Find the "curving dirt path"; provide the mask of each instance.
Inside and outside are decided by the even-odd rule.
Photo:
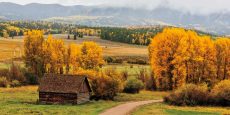
[[[144,101],[130,102],[123,104],[117,106],[109,109],[100,114],[101,115],[126,115],[128,114],[133,110],[140,106],[153,103],[163,102],[163,100],[147,100],[149,101]]]

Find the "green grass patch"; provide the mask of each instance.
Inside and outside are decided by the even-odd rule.
[[[149,74],[151,70],[150,67],[150,65],[142,65],[132,64],[134,65],[130,64],[113,64],[111,65],[105,65],[102,69],[110,68],[114,68],[119,72],[127,71],[130,76],[135,76],[139,73],[141,69],[146,69]]]
[[[56,114],[69,115],[73,114],[88,115],[96,115],[106,109],[110,108],[119,104],[123,102],[107,101],[92,101],[88,103],[80,105],[45,105],[37,104],[38,97],[37,86],[25,86],[27,87],[15,88],[0,88],[0,108],[1,114],[15,114],[19,115],[30,114],[42,114],[46,115],[51,114]]]
[[[0,63],[0,69],[5,69],[9,68],[9,65],[4,63]]]
[[[161,99],[163,95],[167,93],[161,92],[142,91],[138,94],[133,94],[135,95],[122,93],[116,96],[114,101],[102,101],[104,100],[96,101],[92,101],[88,103],[80,105],[45,105],[39,104],[37,103],[38,97],[37,86],[22,86],[24,87],[14,88],[0,88],[0,108],[1,114],[15,114],[19,115],[30,114],[42,114],[47,115],[51,114],[72,115],[96,115],[107,109],[122,103],[129,101],[137,101],[144,100],[157,99]]]
[[[144,91],[140,91],[140,93],[136,94],[131,94],[123,93],[117,94],[119,95],[115,97],[115,101],[123,101],[121,102],[126,101],[139,101],[150,100],[154,100],[163,99],[164,96],[168,94],[168,92],[160,92]]]
[[[217,115],[226,114],[230,114],[230,109],[227,107],[199,107],[201,106],[192,107],[172,106],[162,103],[154,103],[152,104],[146,105],[139,108],[132,112],[132,115]]]
[[[215,113],[208,112],[204,112],[190,111],[177,110],[173,109],[166,109],[165,112],[166,114],[171,115],[220,115],[220,113],[217,113],[213,112]]]

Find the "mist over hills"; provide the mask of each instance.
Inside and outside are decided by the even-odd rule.
[[[69,6],[65,6],[57,4],[42,4],[34,3],[25,5],[21,5],[12,3],[4,2],[0,2],[0,20],[4,19],[7,20],[41,20],[58,22],[65,23],[69,23],[85,25],[92,26],[134,26],[165,25],[171,25],[189,28],[194,28],[200,30],[214,33],[218,34],[222,34],[229,35],[230,33],[230,12],[219,12],[207,14],[196,14],[170,8],[163,6],[159,6],[154,9],[136,9],[127,7],[97,6],[87,6],[79,5]]]

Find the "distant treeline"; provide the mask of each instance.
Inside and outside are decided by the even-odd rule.
[[[149,58],[146,56],[105,56],[104,59],[107,63],[115,63],[120,64],[124,63],[135,64],[145,65],[149,64]]]
[[[150,27],[128,27],[124,28],[120,27],[92,27],[84,26],[73,24],[68,24],[58,23],[43,21],[4,21],[0,22],[0,37],[8,38],[9,37],[19,36],[23,36],[25,31],[26,32],[30,30],[42,30],[44,34],[71,34],[77,37],[90,36],[100,36],[100,37],[105,40],[109,40],[124,43],[140,45],[146,45],[150,44],[151,39],[158,33],[163,31],[162,30],[166,27],[170,27],[168,26],[159,26],[161,25]],[[218,36],[212,34],[196,30],[193,31],[195,31],[200,35],[206,35],[211,36],[215,38]]]
[[[101,38],[107,40],[108,40],[125,43],[131,44],[142,45],[149,45],[150,43],[152,38],[158,33],[162,32],[163,29],[170,26],[154,26],[154,27],[136,28],[124,28],[110,27],[106,27],[101,29]],[[213,38],[217,37],[217,35],[215,35],[208,33],[196,30],[195,30],[198,34],[199,35],[207,35],[212,37]]]
[[[42,21],[3,21],[1,22],[0,23],[0,36],[5,38],[17,36],[23,36],[24,34],[24,32],[26,32],[30,30],[42,30],[44,34],[72,34],[81,36],[86,35],[91,35],[91,36],[95,35],[99,36],[100,32],[100,29],[93,27],[82,26],[73,24],[67,24],[57,23]]]
[[[101,38],[107,40],[115,41],[125,43],[141,45],[147,45],[149,44],[151,40],[155,35],[163,30],[163,27],[157,26],[156,27],[146,28],[114,28],[110,27],[102,28],[101,31]]]

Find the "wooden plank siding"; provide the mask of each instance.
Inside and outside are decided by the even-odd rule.
[[[45,92],[39,92],[39,101],[40,103],[49,104],[63,104],[68,103],[73,104],[77,104],[77,94],[71,93],[73,94],[69,93],[61,93]]]
[[[90,100],[90,96],[89,93],[79,93],[77,97],[77,104],[81,104],[89,101]]]
[[[87,102],[90,100],[90,95],[89,88],[85,81],[84,81],[81,86],[80,90],[77,97],[78,99],[77,98],[77,103],[80,104]]]

